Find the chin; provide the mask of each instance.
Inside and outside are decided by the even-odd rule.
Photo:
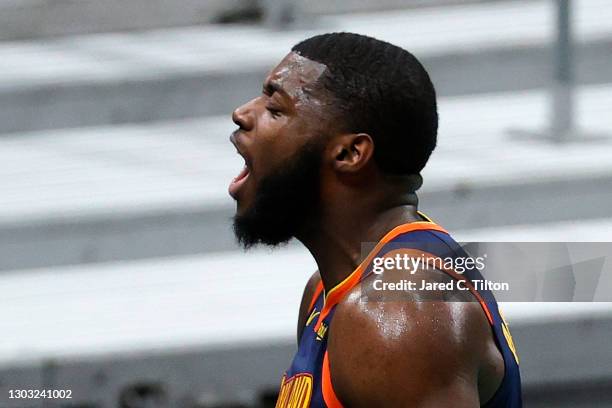
[[[236,207],[235,216],[242,216],[246,214],[251,210],[253,204],[249,204],[250,201],[243,197],[238,197],[236,200]]]

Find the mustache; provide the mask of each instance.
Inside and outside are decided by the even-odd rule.
[[[231,132],[229,136],[229,139],[232,144],[236,145],[236,140],[238,136],[241,131],[241,129],[240,128]]]

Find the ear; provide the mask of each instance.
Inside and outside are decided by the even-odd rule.
[[[339,136],[334,140],[331,151],[332,155],[334,169],[341,172],[352,173],[357,172],[370,162],[372,158],[374,150],[374,144],[370,135],[362,133],[356,134],[344,134]]]

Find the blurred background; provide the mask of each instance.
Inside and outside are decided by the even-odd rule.
[[[230,228],[234,204],[225,191],[243,163],[229,142],[232,109],[258,94],[265,74],[301,39],[323,32],[352,31],[384,39],[412,51],[428,69],[439,94],[440,143],[423,175],[420,209],[451,231],[458,240],[505,241],[612,241],[612,1],[604,0],[426,0],[174,0],[0,0],[0,373],[0,407],[270,407],[294,351],[298,303],[306,279],[317,267],[301,245],[245,253],[236,247]],[[507,303],[503,307],[520,354],[526,407],[612,407],[612,302],[583,303]],[[9,400],[10,389],[73,390],[71,400]]]

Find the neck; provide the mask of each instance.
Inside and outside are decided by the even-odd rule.
[[[320,222],[313,226],[307,231],[297,237],[312,254],[318,266],[325,289],[327,293],[356,269],[366,254],[362,254],[362,244],[372,242],[376,243],[387,233],[395,227],[402,224],[419,220],[416,210],[416,196],[411,193],[397,199],[392,205],[382,208],[375,208],[367,206],[360,208],[349,208],[345,205],[333,206],[320,217]],[[349,199],[342,202],[351,202]]]

